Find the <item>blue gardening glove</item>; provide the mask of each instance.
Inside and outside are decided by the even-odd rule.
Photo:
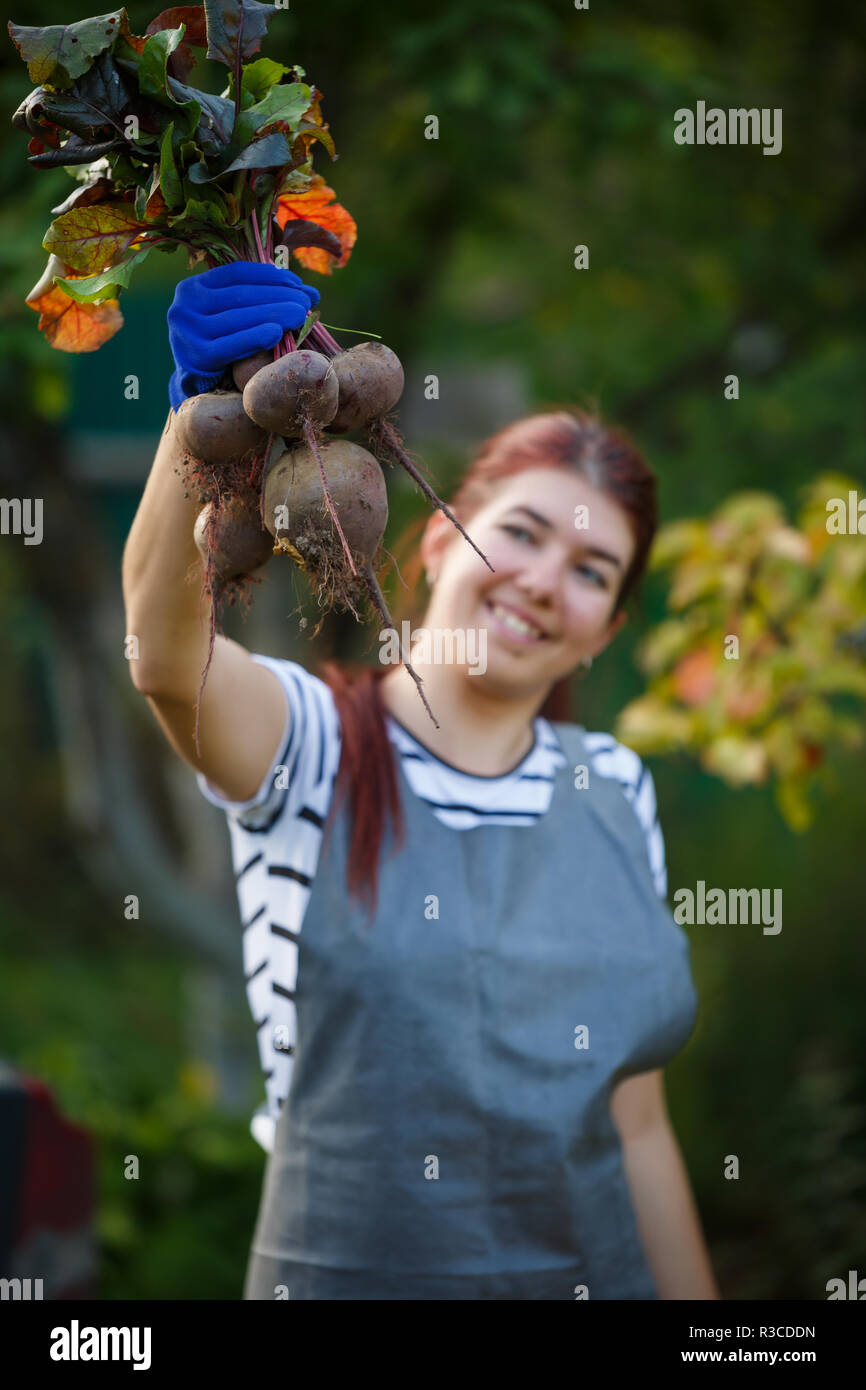
[[[317,304],[321,295],[315,287],[305,285],[295,273],[275,265],[244,260],[214,267],[202,273],[183,279],[178,285],[167,315],[169,341],[176,368],[169,382],[169,399],[174,412],[185,398],[208,391],[217,384],[226,365],[276,345],[288,330],[300,329],[310,309]]]

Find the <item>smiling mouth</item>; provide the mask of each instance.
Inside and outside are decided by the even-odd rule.
[[[524,620],[510,610],[497,603],[488,601],[485,606],[488,610],[509,633],[526,641],[538,642],[548,640],[548,635],[535,625]]]

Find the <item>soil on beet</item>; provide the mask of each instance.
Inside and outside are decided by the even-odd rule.
[[[290,541],[283,536],[275,539],[275,552],[281,551],[292,558],[305,575],[318,607],[324,611],[312,634],[317,635],[326,616],[332,610],[339,612],[350,611],[357,620],[361,622],[361,615],[373,616],[375,612],[371,604],[367,587],[362,575],[353,575],[344,549],[334,529],[330,516],[325,510],[321,520],[309,518],[301,531]],[[373,559],[374,568],[381,563],[385,553],[381,547]]]
[[[251,450],[227,464],[213,465],[186,452],[182,459],[182,477],[188,490],[186,496],[193,496],[203,505],[212,502],[219,504],[227,497],[236,495],[245,498],[252,497],[257,499],[261,489],[266,449],[262,448]]]

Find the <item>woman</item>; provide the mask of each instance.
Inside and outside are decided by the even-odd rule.
[[[123,558],[128,632],[138,634],[140,656],[131,673],[175,750],[195,768],[203,795],[227,812],[236,874],[248,992],[267,1084],[268,1104],[254,1130],[270,1150],[245,1291],[249,1299],[718,1299],[689,1182],[665,1109],[661,1070],[692,1032],[697,1009],[685,935],[665,906],[664,854],[651,776],[629,749],[562,719],[568,678],[604,650],[625,621],[625,606],[643,572],[656,524],[654,478],[625,437],[578,411],[559,411],[516,421],[484,444],[450,504],[492,566],[492,572],[439,511],[429,515],[417,553],[431,592],[421,623],[428,632],[486,634],[485,660],[470,667],[457,646],[412,654],[439,727],[432,724],[403,665],[381,666],[353,675],[329,662],[320,677],[219,636],[201,708],[201,758],[193,752],[193,708],[207,648],[207,612],[199,622],[197,554],[191,539],[196,508],[175,476],[179,456],[170,416]],[[212,383],[204,373],[264,346],[304,319],[306,286],[273,267],[219,267],[237,277],[228,306],[224,276],[198,276],[197,295],[219,294],[217,315],[203,313],[195,334],[176,332],[190,282],[175,297],[173,402]],[[275,295],[297,297],[275,324]]]

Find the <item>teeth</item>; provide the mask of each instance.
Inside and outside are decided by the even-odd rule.
[[[514,631],[524,635],[542,636],[541,630],[526,622],[510,611],[497,604],[492,604],[492,610],[496,616]]]

